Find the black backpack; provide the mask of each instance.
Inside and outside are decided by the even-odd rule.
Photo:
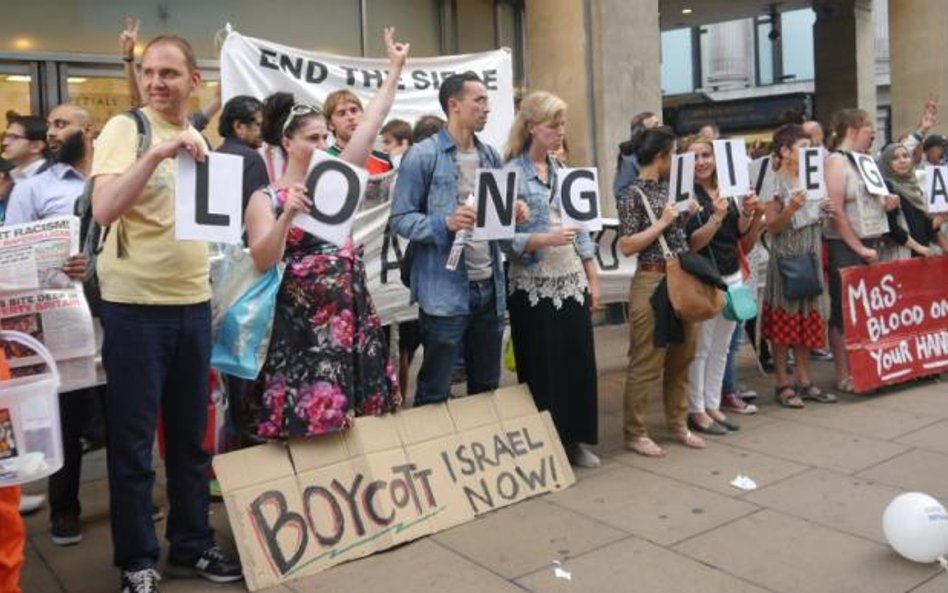
[[[76,201],[74,209],[75,214],[80,220],[80,242],[81,248],[87,259],[87,269],[83,284],[84,292],[93,316],[99,317],[101,301],[101,292],[96,270],[97,257],[102,249],[110,230],[110,226],[103,227],[96,222],[92,215],[92,197],[94,185],[94,179],[88,179],[82,194]],[[134,107],[123,114],[132,118],[136,125],[138,141],[136,152],[136,158],[140,158],[151,145],[151,132],[150,123],[140,109]]]

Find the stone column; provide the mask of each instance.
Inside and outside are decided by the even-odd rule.
[[[948,58],[948,0],[889,0],[889,30],[891,85],[892,129],[894,139],[915,129],[924,103],[930,93],[938,95],[940,102],[939,124],[936,129],[940,134],[948,131]]]
[[[642,110],[661,114],[660,36],[658,0],[526,0],[526,68],[527,90],[540,89],[551,91],[565,99],[570,106],[568,139],[572,164],[579,166],[595,166],[599,167],[603,209],[606,215],[615,215],[611,186],[614,175],[618,144],[627,139],[631,117]]]
[[[840,109],[858,107],[864,109],[874,122],[876,113],[874,25],[872,13],[872,0],[814,0],[814,6],[817,16],[814,28],[815,90],[815,104],[816,118],[827,126],[834,112]]]
[[[744,89],[754,81],[754,72],[753,21],[749,19],[742,20],[716,24],[708,27],[710,37],[707,45],[709,52],[709,69],[705,86],[718,90]]]

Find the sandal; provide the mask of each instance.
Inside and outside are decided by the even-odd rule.
[[[780,406],[793,409],[801,409],[805,407],[804,403],[800,398],[795,389],[788,385],[783,386],[779,386],[775,388],[775,399]]]
[[[808,385],[798,385],[797,388],[799,394],[802,400],[814,401],[820,403],[837,403],[838,399],[835,395],[824,392],[818,387],[812,384]]]
[[[640,437],[626,443],[626,448],[645,457],[654,458],[660,458],[665,456],[666,454],[665,450],[658,446],[653,440],[648,437]]]
[[[704,440],[689,430],[676,432],[675,437],[678,442],[692,449],[704,449],[706,445]]]
[[[835,383],[834,385],[834,389],[840,392],[852,394],[856,393],[852,377],[848,377],[844,379]]]

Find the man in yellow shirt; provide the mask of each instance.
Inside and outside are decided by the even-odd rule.
[[[98,137],[91,175],[94,180],[93,215],[97,223],[110,226],[96,265],[102,294],[101,318],[104,331],[103,360],[107,376],[106,416],[108,431],[111,524],[115,564],[122,570],[121,591],[130,593],[157,592],[159,545],[151,518],[151,492],[154,481],[151,455],[159,408],[164,418],[169,511],[167,535],[170,544],[168,572],[197,574],[217,583],[241,580],[240,564],[215,546],[208,520],[208,475],[211,456],[201,448],[207,421],[210,350],[210,294],[207,244],[174,239],[175,157],[182,151],[203,162],[205,142],[188,122],[189,101],[200,80],[193,51],[185,39],[169,35],[154,38],[144,49],[141,77],[148,104],[142,110],[151,131],[151,142],[138,158],[138,131],[134,120],[126,115],[113,117]]]

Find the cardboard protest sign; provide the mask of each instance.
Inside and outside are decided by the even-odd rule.
[[[808,147],[804,148],[800,148],[798,153],[799,169],[798,173],[801,186],[807,191],[807,201],[820,201],[826,197],[826,188],[824,172],[824,156],[822,147]]]
[[[475,197],[475,208],[477,212],[477,218],[470,240],[478,241],[502,239],[513,239],[515,232],[515,211],[519,174],[518,169],[480,169],[476,170]]]
[[[358,211],[360,202],[365,192],[368,174],[365,170],[320,151],[314,151],[305,184],[307,195],[312,202],[311,212],[298,214],[293,221],[294,225],[299,227],[311,234],[341,247],[349,236]]]
[[[213,152],[207,154],[204,163],[198,163],[185,153],[179,154],[176,161],[175,200],[175,239],[180,240],[194,240],[237,244],[241,243],[243,166],[243,158],[239,156]]]
[[[856,390],[861,392],[923,376],[941,373],[948,367],[948,297],[944,290],[944,280],[948,275],[948,257],[915,258],[882,264],[850,267],[841,270],[845,343]]]
[[[884,197],[889,195],[890,193],[887,187],[875,161],[871,156],[859,153],[850,153],[854,163],[864,182],[869,193],[878,196]]]
[[[689,151],[674,156],[670,173],[669,198],[676,205],[676,209],[680,212],[686,212],[689,208],[689,202],[694,196],[694,180],[695,154]]]
[[[594,232],[602,229],[601,207],[598,180],[598,172],[596,168],[564,168],[557,171],[557,185],[556,194],[563,227],[572,227],[588,232]]]
[[[468,521],[479,515],[537,495],[566,488],[576,481],[548,412],[538,413],[525,385],[417,408],[382,417],[359,417],[345,433],[290,441],[288,445],[274,442],[214,457],[214,470],[220,482],[248,588],[253,591],[316,573],[342,562],[359,558]]]
[[[948,212],[948,165],[934,166],[926,165],[925,170],[925,187],[927,199],[927,213],[934,214]]]
[[[719,189],[719,194],[723,197],[734,197],[746,195],[750,188],[750,182],[745,141],[741,139],[734,139],[730,140],[713,140],[713,146]]]

